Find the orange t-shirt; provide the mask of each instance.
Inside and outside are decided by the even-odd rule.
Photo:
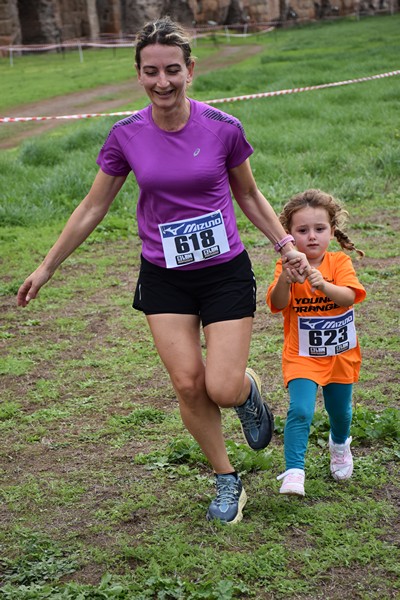
[[[291,285],[289,304],[281,311],[275,308],[271,301],[271,293],[282,271],[282,263],[280,259],[276,266],[274,280],[268,289],[266,296],[267,303],[273,313],[282,312],[284,320],[284,343],[282,355],[282,367],[285,387],[292,379],[299,378],[311,379],[322,386],[332,383],[353,383],[357,381],[361,364],[361,354],[354,326],[354,316],[353,307],[340,307],[319,290],[311,291],[311,284],[306,280],[303,284],[295,283]],[[326,252],[322,263],[318,268],[325,280],[336,285],[350,287],[356,292],[355,304],[364,301],[367,292],[358,280],[350,257],[343,252]],[[339,315],[345,315],[342,319],[334,318]]]

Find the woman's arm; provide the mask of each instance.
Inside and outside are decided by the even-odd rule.
[[[244,213],[249,219],[274,245],[279,241],[286,237],[287,233],[284,229],[272,207],[257,187],[254,177],[251,170],[249,158],[245,162],[229,171],[229,179],[231,188],[234,196],[238,204]],[[301,277],[304,273],[308,271],[309,265],[306,256],[296,250],[290,241],[281,249],[281,256],[286,258]]]
[[[124,183],[126,176],[113,177],[100,170],[97,175],[88,194],[73,212],[60,236],[45,258],[41,265],[29,276],[21,286],[17,295],[17,305],[24,307],[36,297],[41,287],[47,283],[61,263],[85,240],[106,215],[112,202]]]

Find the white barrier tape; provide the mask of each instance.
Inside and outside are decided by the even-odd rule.
[[[275,30],[275,27],[269,27],[267,29],[253,33],[242,33],[242,34],[227,32],[222,32],[217,35],[221,35],[227,37],[233,37],[233,38],[237,37],[241,38],[246,37],[250,37],[257,36],[269,33]]]
[[[24,117],[0,117],[0,123],[21,122],[34,121],[57,120],[62,120],[77,119],[97,117],[122,116],[137,114],[138,111],[122,111],[124,112],[102,113],[91,113],[71,115],[55,116]]]
[[[255,99],[289,94],[322,89],[333,87],[341,86],[384,78],[400,74],[400,70],[398,70],[372,76],[368,76],[360,78],[343,81],[304,87],[261,93],[242,96],[210,100],[206,103],[213,104],[232,102],[242,100]]]
[[[243,100],[256,99],[316,90],[347,85],[357,83],[369,81],[400,75],[400,70],[397,70],[381,74],[343,81],[317,85],[260,93],[234,97],[217,99],[205,101],[208,104],[215,104],[239,101]],[[124,112],[80,114],[75,115],[53,116],[27,117],[0,117],[0,123],[8,123],[34,121],[79,119],[97,117],[123,116],[135,114],[139,111],[122,111]]]

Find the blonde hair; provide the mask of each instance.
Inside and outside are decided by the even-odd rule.
[[[280,221],[287,232],[290,233],[293,214],[301,209],[309,206],[313,208],[324,208],[328,214],[331,227],[333,227],[334,235],[341,247],[347,250],[356,252],[359,256],[364,257],[364,252],[356,248],[354,244],[342,229],[346,223],[349,216],[347,210],[345,210],[341,202],[329,194],[317,189],[308,189],[301,193],[294,195],[285,205],[279,217]]]
[[[192,59],[191,52],[191,41],[189,36],[182,26],[178,23],[173,21],[168,15],[159,19],[146,23],[140,31],[136,34],[135,53],[135,61],[138,69],[140,69],[141,59],[140,54],[142,49],[149,45],[160,44],[164,45],[177,46],[182,49],[184,60],[187,67],[191,64]]]

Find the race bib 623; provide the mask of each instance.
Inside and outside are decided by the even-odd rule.
[[[344,352],[352,348],[356,347],[357,341],[354,319],[354,311],[351,309],[341,315],[329,317],[302,317],[298,318],[299,356],[317,357],[335,356]]]

